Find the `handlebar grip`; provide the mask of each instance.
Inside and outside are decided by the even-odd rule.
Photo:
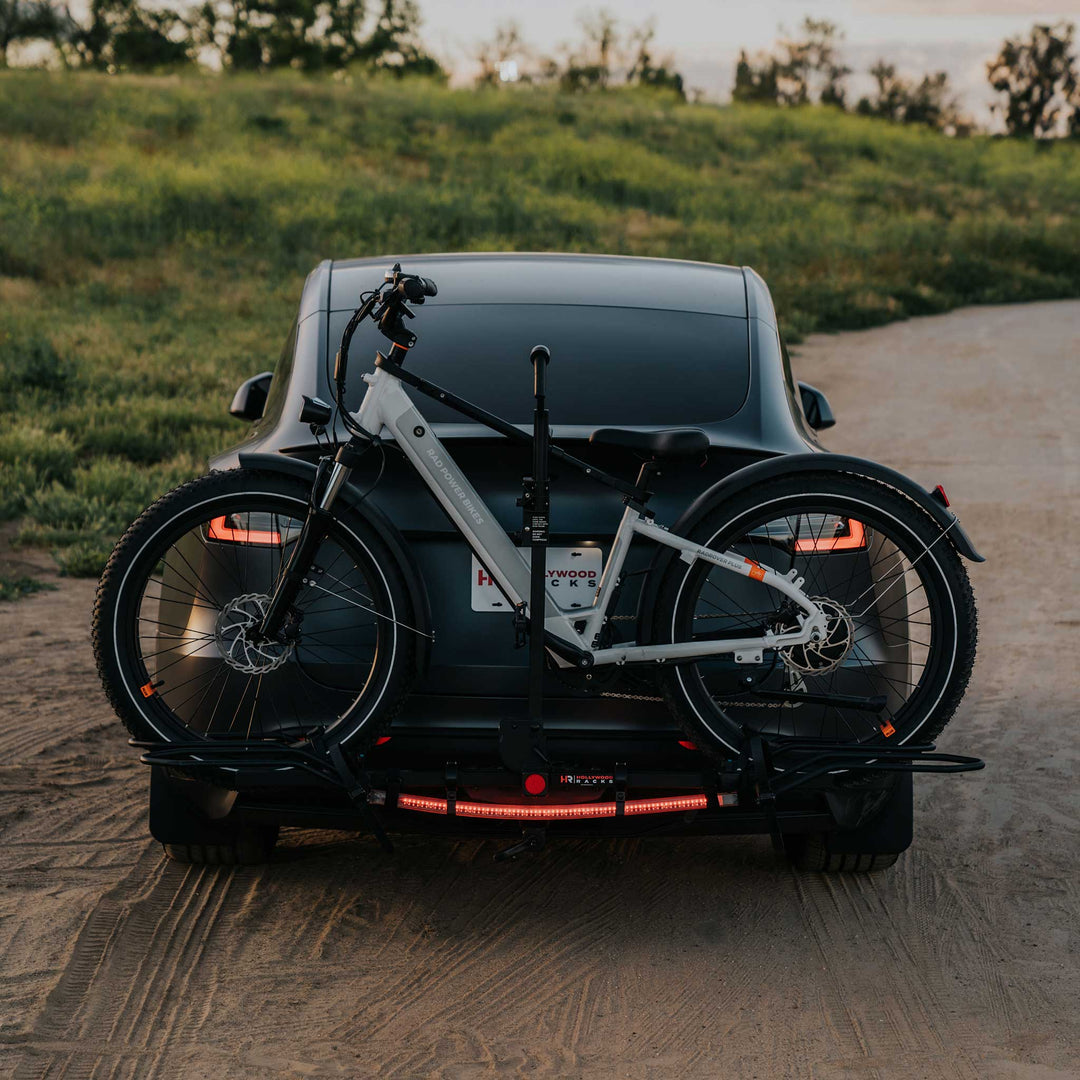
[[[420,277],[410,277],[402,280],[397,288],[404,299],[414,302],[422,301],[426,297],[433,297],[437,295],[437,286],[431,279]]]

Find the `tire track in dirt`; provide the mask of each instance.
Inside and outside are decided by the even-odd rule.
[[[492,1049],[523,1043],[561,1049],[561,1068],[570,1060],[584,1060],[591,1047],[603,1047],[605,1023],[594,1031],[594,1019],[604,1006],[606,1017],[633,1014],[635,993],[623,984],[643,981],[631,942],[646,943],[654,932],[649,914],[670,905],[685,884],[686,854],[657,844],[644,889],[635,865],[627,874],[616,874],[607,882],[606,901],[591,904],[583,896],[582,911],[563,902],[559,927],[553,930],[547,919],[547,937],[528,936],[522,948],[506,956],[506,941],[497,941],[471,954],[462,965],[445,971],[447,985],[469,986],[469,993],[456,995],[440,989],[446,966],[441,957],[425,967],[439,973],[415,999],[401,1002],[401,1010],[387,1016],[380,1031],[388,1036],[395,1028],[413,1030],[484,1030],[490,1017],[499,1017],[497,1037],[489,1044]],[[684,969],[666,982],[664,970],[649,972],[652,989],[666,994],[671,1006],[651,1029],[646,1016],[627,1046],[628,1060],[640,1055],[680,1054],[685,1046],[693,1048],[707,1022],[716,1020],[709,972],[699,963],[690,980],[680,979]],[[498,922],[526,928],[535,921],[535,911],[558,899],[526,889],[536,903],[519,911],[506,906],[487,914]],[[420,1069],[424,1058],[420,1049],[379,1060],[389,1073]],[[733,919],[740,932],[753,933],[758,929],[751,918],[740,919],[737,911]],[[427,998],[453,998],[451,1005],[432,1011]],[[556,869],[555,881],[569,877],[573,889],[574,866]],[[487,974],[479,981],[470,977],[476,964]],[[714,885],[718,867],[713,863],[705,872]],[[756,973],[767,980],[772,970],[766,963]],[[628,891],[636,901],[632,912],[626,909]],[[733,998],[740,990],[735,983],[727,991]],[[691,883],[689,893],[700,895]],[[459,938],[465,929],[454,927]],[[768,919],[768,906],[760,915]]]
[[[145,832],[145,794],[131,780],[140,776],[137,764],[116,761],[94,749],[95,735],[87,745],[80,739],[66,740],[64,747],[46,747],[22,764],[0,769],[0,859],[0,1012],[0,1054],[28,1036],[49,995],[69,961],[71,946],[98,900],[128,874],[148,844]]]
[[[589,945],[597,923],[616,906],[617,900],[610,895],[586,913],[565,911],[565,924],[545,940],[537,940],[529,925],[530,910],[556,901],[560,877],[568,863],[578,858],[576,850],[557,851],[531,864],[518,864],[522,874],[514,886],[491,893],[485,901],[466,911],[452,935],[443,935],[433,954],[425,958],[432,975],[419,981],[409,969],[386,985],[378,997],[366,1003],[375,1012],[385,1012],[386,1019],[372,1025],[364,1016],[332,1030],[333,1037],[354,1038],[362,1029],[369,1038],[377,1038],[397,1018],[415,1007],[422,1015],[422,1023],[464,1018],[475,1012],[489,1012],[503,1006],[508,996],[515,996],[518,1007],[527,1007],[530,991],[520,988],[543,984],[541,980],[569,949]],[[503,935],[486,936],[476,931],[484,926],[519,927],[531,946],[528,956],[505,955]],[[442,986],[469,985],[467,1002],[451,995],[452,1003],[428,1015],[424,1007],[442,999]],[[418,949],[422,934],[407,946],[407,953]],[[438,901],[444,900],[454,889],[450,881]],[[470,869],[474,876],[480,868],[474,864]]]
[[[1008,1040],[1010,1032],[1036,1019],[1039,995],[1035,986],[1021,986],[1009,994],[1002,985],[1003,956],[979,930],[984,924],[930,859],[892,877],[836,878],[818,875],[794,877],[803,903],[804,917],[828,974],[821,991],[821,1007],[835,1032],[841,1058],[891,1061],[902,1054],[915,1054],[939,1062],[938,1074],[974,1079],[984,1074],[978,1047]],[[881,956],[878,979],[853,991],[845,977],[863,949]],[[969,971],[973,966],[985,975],[972,996],[959,996],[949,972],[960,966]],[[911,902],[920,893],[923,902]]]
[[[769,852],[740,843],[741,850],[723,852],[702,847],[708,861],[688,878],[686,852],[671,852],[670,880],[682,884],[681,901],[671,913],[674,923],[691,927],[695,949],[674,957],[675,969],[643,972],[641,977],[662,991],[667,1005],[662,1013],[628,1005],[637,1020],[627,1046],[632,1059],[665,1060],[689,1060],[705,1046],[716,1046],[716,1035],[732,1027],[743,1005],[780,974],[786,962],[782,949],[764,947],[756,964],[725,969],[724,955],[735,946],[735,938],[768,940],[776,924],[781,923],[787,900],[784,891],[775,888],[776,863]],[[707,894],[711,911],[700,911],[699,902]],[[655,925],[640,927],[643,934],[655,931]],[[786,1036],[778,1031],[773,1038],[783,1040]],[[706,883],[711,876],[713,889]]]
[[[23,760],[63,740],[105,728],[116,730],[117,723],[97,682],[89,638],[90,614],[96,583],[59,578],[47,570],[34,573],[61,586],[54,592],[40,593],[14,604],[0,604],[0,660],[4,674],[4,708],[0,712],[0,759],[6,763]]]
[[[44,1076],[56,1071],[65,1076],[116,1077],[134,1069],[141,1075],[155,1075],[171,1039],[186,989],[199,963],[211,932],[227,898],[233,875],[196,868],[184,873],[167,864],[156,845],[149,845],[130,875],[102,898],[76,940],[73,954],[28,1039],[27,1054],[14,1075],[19,1079]]]

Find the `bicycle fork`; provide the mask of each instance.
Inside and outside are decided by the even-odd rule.
[[[258,629],[258,635],[265,640],[276,640],[303,585],[319,545],[325,537],[332,514],[333,505],[356,465],[371,443],[353,437],[339,449],[329,469],[326,481],[322,484],[325,469],[320,467],[315,480],[307,514],[298,539],[289,558],[276,582],[265,613]]]

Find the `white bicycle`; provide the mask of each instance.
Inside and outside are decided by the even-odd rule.
[[[335,407],[307,398],[301,419],[332,432],[336,415],[350,437],[317,467],[274,455],[241,456],[241,468],[199,478],[161,497],[121,538],[102,577],[93,619],[97,662],[109,699],[134,736],[159,743],[241,738],[364,748],[384,733],[414,682],[435,633],[453,632],[453,627],[432,628],[419,572],[399,531],[349,478],[364,457],[395,447],[416,470],[512,607],[507,627],[523,638],[537,624],[527,549],[547,543],[548,489],[541,469],[548,456],[621,493],[625,506],[595,592],[586,606],[565,608],[552,588],[541,598],[547,676],[618,694],[622,686],[662,695],[691,740],[715,757],[729,756],[749,734],[817,739],[826,743],[898,744],[932,739],[948,721],[964,693],[974,660],[977,616],[961,554],[978,559],[952,513],[914,482],[873,463],[821,453],[774,459],[743,470],[700,497],[681,536],[655,522],[647,504],[660,461],[671,456],[704,455],[709,436],[695,427],[646,432],[609,427],[592,433],[592,443],[620,446],[642,460],[636,481],[613,476],[548,442],[546,415],[530,434],[406,370],[407,355],[418,339],[404,323],[436,286],[395,266],[381,287],[365,295],[344,331],[334,373]],[[525,526],[517,544],[485,505],[415,403],[428,396],[516,442],[533,442],[537,476],[524,479]],[[345,409],[349,346],[356,328],[369,317],[393,344],[386,356],[379,354],[358,412]],[[632,618],[614,619],[631,543],[655,548]],[[546,369],[546,354],[533,350],[537,370]]]

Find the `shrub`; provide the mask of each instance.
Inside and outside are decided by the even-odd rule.
[[[7,395],[19,393],[24,390],[39,390],[48,395],[59,395],[69,388],[74,376],[74,365],[59,354],[49,339],[38,333],[23,335],[7,335],[0,339],[0,393]]]
[[[56,586],[27,576],[16,577],[0,574],[0,602],[9,602],[17,600],[37,592],[54,590]]]
[[[35,491],[45,485],[70,482],[76,459],[74,443],[64,432],[54,433],[26,424],[20,424],[6,430],[0,430],[0,517],[7,518],[16,516],[25,509],[28,497]]]

